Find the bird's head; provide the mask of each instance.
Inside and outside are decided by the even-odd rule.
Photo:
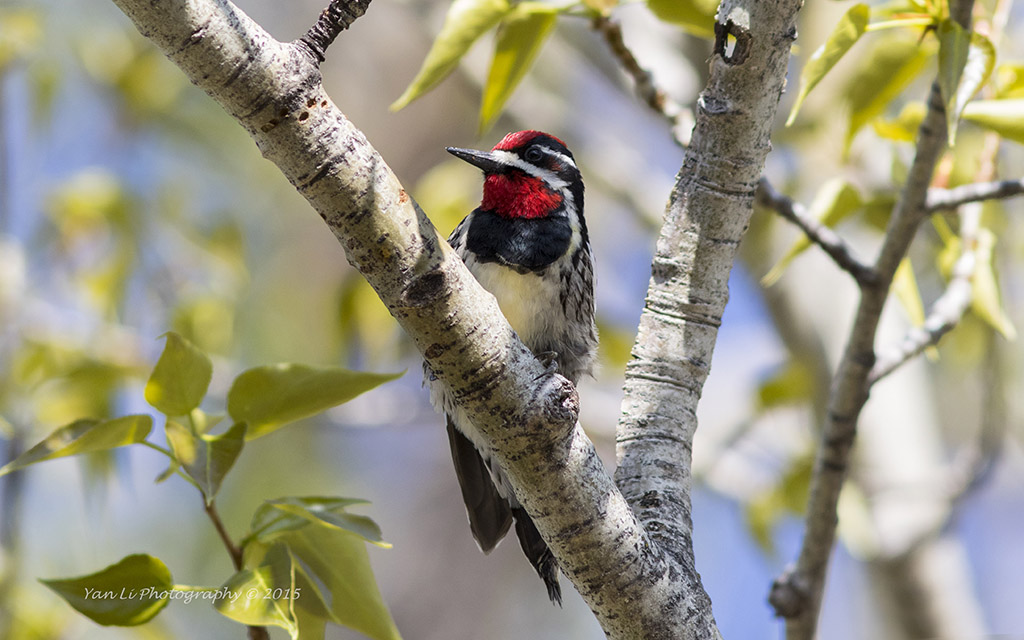
[[[527,130],[507,134],[490,152],[448,147],[447,152],[483,170],[485,177],[481,209],[494,212],[506,218],[541,218],[566,210],[580,211],[583,203],[583,183],[572,154],[561,140],[543,132]]]

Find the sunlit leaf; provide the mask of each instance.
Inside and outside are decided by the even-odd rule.
[[[509,0],[454,0],[447,14],[441,30],[434,42],[414,80],[404,92],[389,108],[393,111],[397,111],[431,90],[456,68],[460,60],[479,37],[497,25],[502,18],[512,10]]]
[[[288,514],[301,518],[319,526],[324,526],[346,531],[362,538],[366,541],[384,548],[388,548],[392,546],[383,540],[379,526],[370,517],[347,513],[343,508],[352,503],[349,499],[310,497],[292,497],[268,501],[264,505]]]
[[[877,118],[871,122],[877,135],[891,140],[905,142],[914,142],[921,123],[926,113],[926,107],[923,102],[916,101],[905,104],[895,119]]]
[[[267,434],[286,424],[318,413],[343,403],[386,382],[399,378],[402,374],[380,374],[357,372],[337,367],[314,367],[297,364],[279,364],[248,369],[237,377],[228,393],[228,412],[236,422],[245,422],[250,426],[246,437],[250,440]]]
[[[91,167],[79,171],[56,187],[47,197],[46,211],[64,238],[73,238],[83,233],[107,226],[124,227],[128,220],[129,198],[119,178],[111,172],[105,169]]]
[[[396,360],[397,350],[403,345],[398,324],[372,288],[361,275],[353,271],[348,274],[343,281],[339,292],[338,305],[338,325],[346,355],[351,361],[353,352],[363,361],[385,360],[390,362]],[[474,208],[470,206],[463,210],[463,215]],[[424,210],[430,210],[433,216],[436,212],[432,209],[428,209],[424,204]]]
[[[827,227],[833,227],[861,207],[863,202],[857,189],[844,179],[834,178],[825,183],[817,193],[807,213]],[[770,286],[777,282],[791,262],[811,245],[811,240],[802,234],[789,249],[761,280],[762,286]]]
[[[939,46],[939,71],[938,80],[945,107],[950,146],[954,145],[959,120],[964,108],[991,75],[995,61],[995,51],[990,41],[982,35],[965,30],[953,20],[946,19],[938,27]]]
[[[172,325],[175,331],[207,353],[226,353],[230,348],[232,342],[234,326],[234,309],[230,301],[222,296],[209,295],[194,297],[184,302],[174,310]]]
[[[356,630],[375,640],[400,640],[400,635],[380,594],[370,564],[365,544],[361,538],[341,530],[316,526],[308,526],[284,533],[280,539],[286,543],[293,554],[322,585],[325,599],[329,598],[329,607],[337,622]]]
[[[826,41],[809,58],[801,71],[800,82],[800,89],[785,126],[791,126],[806,97],[809,93],[860,38],[866,32],[869,16],[869,7],[865,4],[856,4],[846,12]]]
[[[495,51],[483,92],[480,115],[479,133],[483,134],[494,124],[511,94],[531,67],[540,49],[555,23],[557,12],[552,6],[537,2],[524,2],[517,5],[513,11],[504,18],[498,28]]]
[[[314,519],[310,518],[309,514],[292,512],[275,507],[275,502],[291,502],[301,504],[315,505],[317,509],[334,513],[344,513],[349,506],[369,504],[366,500],[353,498],[337,497],[320,497],[314,496],[285,498],[275,501],[266,501],[256,510],[251,523],[251,531],[248,538],[255,538],[264,541],[271,541],[280,533],[310,525]]]
[[[583,4],[586,6],[602,15],[608,15],[612,9],[616,7],[619,3],[619,0],[583,0]]]
[[[24,59],[37,50],[43,38],[42,20],[39,10],[25,7],[0,9],[0,74],[13,62]]]
[[[101,625],[130,626],[142,624],[150,620],[167,605],[170,591],[173,585],[170,572],[160,560],[147,554],[128,555],[117,563],[96,573],[75,578],[47,580],[40,581],[56,593],[78,611]]]
[[[921,326],[925,320],[925,310],[910,259],[905,257],[900,263],[894,275],[892,290],[904,309],[911,323],[915,326]]]
[[[929,50],[915,40],[896,37],[878,38],[873,47],[860,60],[860,67],[847,81],[845,95],[849,105],[849,122],[844,147],[848,149],[857,131],[883,113],[888,106],[925,68],[930,58]]]
[[[688,32],[696,36],[709,39],[714,39],[714,24],[716,12],[719,4],[718,0],[647,0],[647,5],[651,12],[661,20],[681,27]]]
[[[622,370],[630,359],[633,345],[635,341],[636,332],[635,327],[631,329],[625,329],[619,326],[611,324],[599,319],[598,324],[601,339],[599,343],[599,355],[603,368],[610,367],[616,370]]]
[[[814,389],[814,381],[811,371],[804,364],[792,358],[772,373],[769,377],[760,383],[758,390],[758,407],[762,410],[788,405],[805,403],[810,399]]]
[[[1007,340],[1013,340],[1017,337],[1015,327],[1003,308],[994,262],[994,248],[996,241],[995,235],[989,229],[980,229],[976,254],[977,265],[972,279],[973,291],[971,309],[975,314],[1003,335]]]
[[[57,430],[44,440],[10,462],[0,469],[0,476],[36,463],[62,457],[103,451],[144,441],[151,430],[153,420],[147,415],[132,415],[104,421],[85,419],[76,421]]]
[[[236,423],[225,433],[218,435],[194,434],[186,427],[172,420],[168,420],[165,429],[168,441],[175,456],[187,474],[196,481],[209,504],[218,491],[225,476],[234,464],[244,445],[246,428],[245,423]]]
[[[963,112],[963,118],[997,133],[1013,141],[1024,144],[1024,98],[1001,100],[981,100],[968,103]]]
[[[999,64],[995,73],[995,97],[999,99],[1018,98],[1024,98],[1024,62],[1009,62]]]
[[[242,624],[253,626],[276,626],[287,630],[293,640],[298,640],[298,628],[294,613],[295,573],[290,553],[282,543],[271,546],[258,566],[241,570],[228,579],[221,587],[226,596],[213,602],[215,609],[223,615]],[[301,590],[297,596],[302,597]]]
[[[756,542],[767,553],[771,553],[774,548],[772,536],[774,528],[785,516],[803,513],[806,504],[813,467],[813,456],[805,455],[794,458],[786,470],[775,485],[749,501],[745,507],[745,520]]]
[[[212,376],[212,363],[207,355],[175,332],[167,332],[166,337],[166,345],[145,387],[144,394],[148,403],[166,415],[171,416],[185,415],[197,407],[205,395]]]

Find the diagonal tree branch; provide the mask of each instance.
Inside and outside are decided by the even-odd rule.
[[[895,271],[905,255],[921,222],[925,219],[928,188],[938,160],[946,146],[947,136],[944,108],[938,82],[934,82],[930,92],[927,111],[918,132],[916,155],[887,229],[881,250],[874,266],[878,281],[861,289],[861,297],[849,339],[833,383],[828,412],[818,448],[812,478],[803,543],[797,562],[774,582],[769,599],[779,615],[787,618],[786,631],[788,640],[810,640],[814,637],[824,589],[828,563],[835,539],[838,497],[848,472],[859,416],[868,397],[869,377],[876,361],[874,345],[877,328]],[[973,0],[951,2],[951,16],[966,29],[969,25]]]
[[[349,262],[362,273],[417,346],[430,368],[444,383],[490,443],[519,496],[565,572],[585,598],[610,638],[678,638],[700,640],[719,637],[705,592],[690,578],[696,571],[654,543],[606,472],[587,437],[576,423],[579,400],[566,380],[549,374],[515,336],[491,295],[487,295],[407,194],[379,154],[335,106],[322,87],[316,51],[309,43],[279,43],[228,0],[182,0],[178,2],[114,0],[138,28],[250,133],[266,158],[275,164],[321,216],[344,247]],[[688,502],[688,485],[681,494]]]
[[[862,286],[874,284],[878,277],[874,270],[855,256],[851,247],[839,234],[810,215],[802,204],[778,192],[767,179],[762,177],[756,195],[758,204],[775,212],[801,229],[809,239],[829,255],[838,266],[849,273]]]
[[[673,139],[684,148],[690,144],[691,131],[694,124],[694,117],[691,111],[674,100],[656,84],[652,74],[642,66],[625,43],[620,23],[604,15],[593,18],[592,25],[602,36],[624,71],[632,78],[637,95],[648,106],[667,120],[671,128]]]

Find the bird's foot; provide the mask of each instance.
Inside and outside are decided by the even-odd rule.
[[[544,377],[548,377],[556,373],[558,369],[557,352],[551,351],[546,351],[536,354],[535,356],[540,363],[545,367],[545,372],[535,378],[538,380]]]

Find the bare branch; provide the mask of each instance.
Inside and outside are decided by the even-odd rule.
[[[964,204],[996,199],[1004,199],[1024,194],[1024,179],[969,184],[950,189],[942,189],[934,188],[929,190],[926,205],[926,211],[931,212],[954,209]]]
[[[305,46],[318,63],[325,61],[325,52],[339,34],[365,13],[371,0],[332,0],[326,9],[321,13],[316,22],[297,43]]]
[[[670,126],[674,140],[682,147],[689,146],[694,117],[691,111],[674,100],[663,90],[657,86],[651,73],[642,67],[632,52],[624,42],[623,34],[619,23],[605,16],[594,17],[592,25],[603,37],[623,69],[633,80],[637,95],[647,105],[666,119]]]
[[[778,192],[767,179],[761,177],[756,194],[756,200],[759,205],[772,210],[801,229],[809,239],[829,255],[839,267],[848,272],[862,286],[872,285],[877,281],[878,275],[873,269],[854,256],[852,249],[840,235],[811,216],[803,205]]]

